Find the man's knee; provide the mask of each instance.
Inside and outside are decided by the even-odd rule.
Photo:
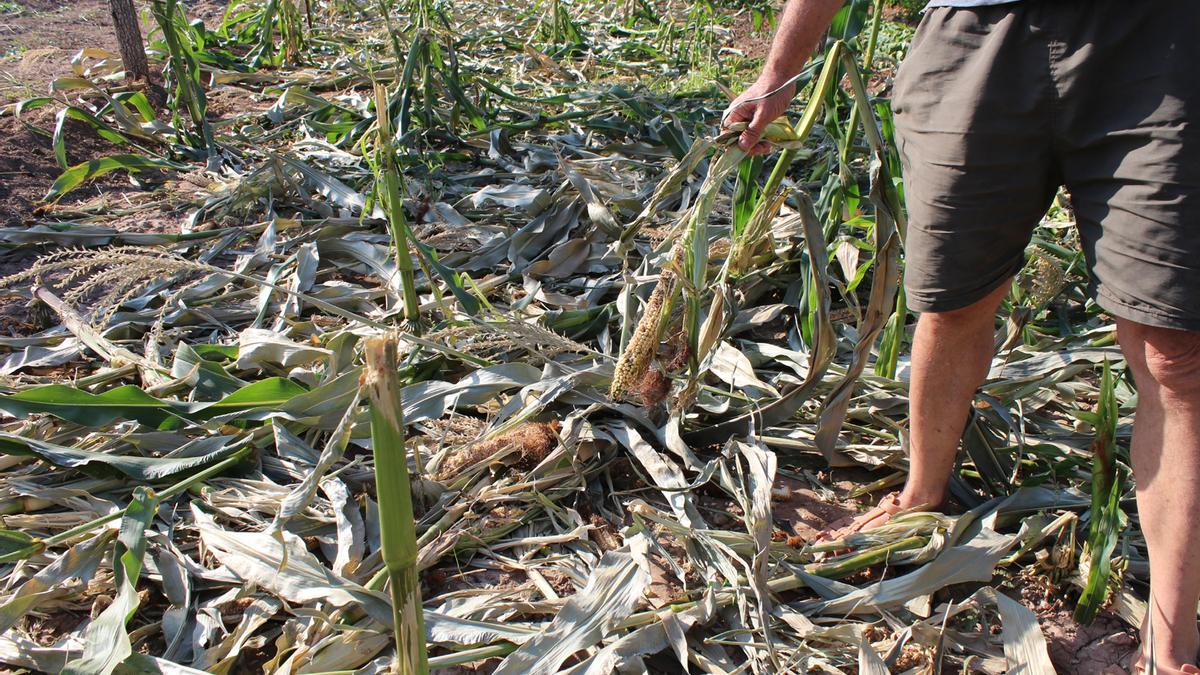
[[[1139,374],[1148,377],[1165,390],[1180,393],[1200,393],[1200,332],[1168,329],[1121,321],[1118,325],[1118,336],[1129,363],[1134,369],[1135,377]]]

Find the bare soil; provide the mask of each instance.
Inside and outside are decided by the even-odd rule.
[[[0,13],[0,104],[46,94],[49,82],[58,77],[71,74],[71,60],[82,48],[100,48],[116,52],[118,47],[113,31],[111,14],[106,0],[14,0],[20,11]],[[185,0],[189,17],[203,19],[210,27],[221,20],[227,2],[220,0]],[[148,3],[139,2],[135,5],[142,15],[143,39],[151,39],[154,23],[148,12]]]
[[[747,59],[754,60],[765,59],[769,49],[773,32],[773,26],[765,22],[756,28],[752,13],[744,10],[735,17],[731,28],[733,32],[730,46],[741,51]]]
[[[1064,593],[1051,582],[1043,572],[1033,567],[1026,567],[1018,573],[1016,586],[1018,599],[1038,616],[1039,623],[1048,643],[1051,660],[1059,673],[1092,673],[1102,675],[1124,675],[1139,643],[1139,637],[1136,629],[1108,610],[1102,610],[1091,625],[1082,625],[1072,617],[1074,593]]]
[[[775,484],[776,490],[787,489],[788,499],[776,499],[773,504],[773,513],[777,528],[808,541],[826,529],[829,524],[857,513],[856,503],[843,495],[858,485],[841,480],[842,485],[834,484],[834,490],[839,496],[835,499],[827,501],[808,483],[784,476],[779,476]]]
[[[50,93],[48,84],[58,77],[74,75],[70,61],[81,48],[99,48],[117,51],[107,0],[17,0],[20,12],[0,14],[0,107]],[[42,215],[38,204],[60,172],[53,155],[50,134],[54,126],[54,111],[61,106],[49,105],[23,115],[20,121],[6,113],[0,116],[0,228],[31,224]],[[73,164],[116,152],[115,147],[100,138],[83,123],[67,123],[66,132],[68,159]],[[136,191],[123,175],[116,174],[76,190],[65,203],[84,203],[91,199],[117,199],[124,193]],[[199,18],[211,25],[221,21],[226,3],[220,0],[201,0],[186,3],[191,18]],[[143,232],[177,230],[179,218],[172,213],[168,223],[153,215],[130,221],[125,228]],[[148,41],[152,36],[152,23],[143,11],[143,35]]]
[[[143,232],[177,232],[187,214],[172,204],[181,200],[148,200],[151,194],[134,185],[126,175],[118,171],[83,185],[52,206],[41,202],[61,170],[54,156],[52,140],[56,111],[63,106],[53,103],[15,115],[15,102],[52,94],[49,83],[60,77],[74,75],[71,60],[83,47],[118,51],[107,0],[16,0],[17,11],[0,12],[0,228],[29,227],[40,221],[79,220],[93,214],[105,214],[104,224],[117,230]],[[63,127],[67,159],[71,165],[123,151],[99,137],[86,124],[69,120]],[[28,324],[24,299],[0,297],[0,334],[25,334],[37,327]],[[32,248],[0,251],[0,278],[24,270],[44,251]],[[214,25],[222,19],[227,2],[223,0],[185,1],[190,17]],[[144,39],[153,40],[153,22],[146,11],[142,11]],[[225,105],[231,112],[239,109],[239,105]],[[239,113],[249,109],[243,100]],[[140,11],[149,3],[138,3]],[[224,113],[219,104],[214,112]],[[61,92],[54,97],[64,100]]]
[[[0,227],[31,225],[42,214],[40,202],[62,170],[55,160],[51,136],[55,112],[48,106],[17,118],[10,116],[0,118],[0,196]],[[102,139],[83,123],[70,120],[63,126],[68,163],[73,164],[116,152],[115,146]],[[66,203],[77,204],[101,196],[113,197],[117,193],[134,189],[116,173],[77,189]]]

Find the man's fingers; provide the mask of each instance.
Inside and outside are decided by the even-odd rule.
[[[764,112],[763,107],[758,107],[755,111],[753,118],[749,123],[747,129],[743,132],[739,138],[739,145],[743,150],[748,152],[752,150],[758,142],[763,132],[771,120]]]
[[[741,149],[747,152],[751,152],[758,144],[758,140],[760,136],[760,132],[753,132],[748,127],[739,137],[738,144]]]

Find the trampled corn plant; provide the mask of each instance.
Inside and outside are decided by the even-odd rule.
[[[652,3],[647,0],[624,0],[621,5],[622,25],[627,28],[631,28],[637,25],[639,21],[644,20],[652,24],[657,24],[662,20],[657,8]]]
[[[837,438],[843,426],[855,383],[867,366],[872,348],[895,310],[897,290],[901,282],[900,251],[902,234],[906,226],[906,219],[896,181],[889,167],[889,148],[885,143],[861,72],[852,52],[846,49],[840,55],[862,118],[861,128],[869,150],[870,183],[869,200],[873,207],[873,221],[870,228],[875,255],[868,301],[856,326],[857,338],[851,361],[841,382],[825,399],[815,440],[819,449],[826,458],[832,461]]]
[[[652,658],[666,670],[881,670],[879,653],[904,647],[902,658],[978,653],[997,669],[1051,672],[1034,618],[1002,593],[961,595],[959,582],[994,580],[996,566],[1024,565],[1088,506],[1070,486],[1090,464],[1090,433],[1061,424],[1070,394],[1090,401],[1101,357],[1117,357],[1103,323],[1061,330],[1042,312],[1026,324],[1027,341],[985,386],[994,452],[1015,458],[999,481],[974,453],[956,478],[969,489],[1037,483],[960,517],[911,513],[861,536],[810,547],[787,528],[768,454],[779,447],[778,476],[824,486],[809,472],[819,398],[837,390],[854,402],[837,458],[884,470],[862,493],[903,479],[904,383],[868,376],[848,384],[834,354],[869,357],[851,336],[877,326],[895,244],[863,187],[879,156],[869,130],[849,127],[849,112],[861,100],[837,39],[864,28],[858,0],[841,18],[833,45],[802,83],[808,103],[797,125],[772,130],[781,160],[722,161],[724,139],[691,140],[722,102],[609,88],[606,78],[672,68],[651,42],[652,19],[623,28],[612,3],[588,15],[590,82],[543,76],[555,68],[523,48],[538,17],[473,0],[455,4],[449,32],[429,4],[395,3],[395,60],[373,0],[317,4],[337,30],[309,31],[302,73],[286,66],[253,75],[211,60],[252,50],[258,34],[241,32],[268,0],[234,5],[225,35],[190,26],[204,75],[251,96],[280,87],[280,102],[263,116],[240,110],[222,120],[222,150],[239,156],[238,170],[182,179],[218,200],[254,200],[233,215],[201,209],[188,233],[146,233],[60,221],[0,232],[5,246],[97,247],[61,253],[10,284],[29,285],[63,328],[0,344],[0,410],[19,419],[1,422],[0,562],[11,563],[0,620],[14,665],[54,673],[79,655],[78,636],[91,634],[86,663],[113,663],[130,646],[129,670],[241,672],[255,640],[273,671],[381,672],[401,658],[416,671],[422,599],[433,669],[512,655],[498,672],[516,675],[546,664],[609,670]],[[406,253],[434,332],[403,336],[402,411],[368,448],[360,339],[396,328],[396,253]],[[420,57],[405,87],[401,75],[419,24],[463,58],[463,71],[503,112],[486,123],[515,131],[498,161],[449,120],[452,96],[425,94]],[[712,365],[687,416],[598,402],[598,390],[608,385],[617,304],[611,295],[622,276],[623,319],[642,332],[621,355],[661,367],[649,385],[686,387],[688,358]],[[54,648],[33,645],[38,616],[90,601],[98,588],[117,602]],[[389,484],[412,459],[412,493],[442,496],[385,527],[413,525],[415,547],[379,534],[402,486]],[[935,592],[959,609],[1002,614],[1004,651],[988,629],[936,611],[926,620],[906,610]],[[156,573],[136,576],[137,484],[153,484],[162,503],[144,537]],[[141,148],[170,147],[175,132],[150,145],[91,93],[79,106]],[[618,235],[580,208],[582,194],[617,217],[643,212]],[[522,569],[529,581],[516,588],[491,588],[479,571]],[[1043,225],[1038,244],[1072,266],[1071,243]],[[858,115],[888,143],[889,119],[877,100]],[[725,494],[747,518],[711,519],[708,498]],[[381,168],[388,143],[400,165],[390,200]],[[680,335],[688,303],[699,296],[699,337]],[[869,623],[854,615],[881,609],[910,625]],[[56,363],[81,370],[69,387],[45,369]],[[1143,582],[1146,566],[1135,543],[1126,570]],[[752,430],[763,444],[736,441],[717,451],[710,444]],[[639,324],[637,301],[658,273],[659,283]],[[652,564],[667,572],[666,592],[640,571]],[[733,162],[715,197],[697,191]],[[882,563],[886,575],[829,581]],[[405,132],[397,134],[404,92],[413,102]],[[864,255],[850,265],[835,256],[845,242]],[[717,371],[733,363],[758,392]],[[130,531],[118,550],[113,523],[125,515]],[[628,466],[645,482],[629,503]],[[418,200],[403,189],[424,179],[432,189]],[[136,98],[113,94],[144,125]],[[133,212],[108,208],[87,213],[98,220]],[[412,595],[411,566],[421,575],[421,600]],[[386,83],[388,99],[376,106],[375,79]],[[687,210],[715,202],[703,223]],[[562,273],[525,275],[551,261]],[[428,156],[447,157],[437,169],[421,171]],[[286,529],[261,531],[286,511]],[[655,187],[670,154],[680,161]],[[395,373],[395,357],[368,358]],[[393,626],[407,646],[391,654]],[[1141,586],[1119,589],[1123,608]],[[205,631],[217,618],[231,631]],[[473,301],[481,317],[462,317]]]
[[[296,63],[305,47],[305,29],[301,22],[296,0],[267,0],[263,2],[251,2],[247,0],[233,0],[228,6],[218,31],[220,37],[242,47],[246,54],[244,60],[252,66],[276,67]],[[311,12],[306,2],[305,12],[311,29]]]
[[[429,0],[412,0],[412,23],[404,34],[399,33],[392,20],[394,3],[390,0],[377,0],[377,4],[384,18],[396,63],[403,64],[399,79],[399,95],[390,102],[389,113],[396,121],[395,134],[397,138],[406,138],[420,122],[421,127],[428,130],[455,131],[463,118],[478,131],[487,127],[487,121],[483,112],[467,93],[469,89],[467,79],[463,76],[455,49],[453,32],[444,13]],[[401,37],[408,41],[407,52],[402,46]]]
[[[90,306],[90,315],[76,319],[89,346],[102,354],[113,353],[112,345],[82,324],[88,317],[99,326],[127,299],[154,282],[169,279],[184,288],[197,278],[224,277],[293,297],[332,316],[380,330],[392,330],[391,326],[309,294],[254,276],[227,270],[202,262],[194,261],[164,250],[131,246],[122,246],[101,250],[67,250],[44,257],[27,270],[0,279],[0,289],[11,289],[23,284],[68,290],[63,307],[68,309],[72,303]],[[442,344],[423,339],[418,336],[401,332],[405,341],[479,365],[486,362]],[[159,367],[120,348],[117,360],[144,365],[151,370]],[[472,301],[464,292],[460,301]]]
[[[713,298],[706,325],[701,326],[703,298],[709,295],[708,271],[710,266],[708,222],[725,181],[736,172],[746,153],[731,143],[739,128],[715,141],[718,151],[698,192],[696,203],[688,209],[679,225],[679,241],[665,256],[659,279],[643,315],[619,360],[610,394],[619,397],[645,376],[662,337],[671,327],[669,322],[677,296],[681,291],[684,304],[682,331],[686,341],[689,384],[680,398],[686,402],[693,396],[699,381],[699,365],[715,345],[724,316],[722,295],[718,292]],[[798,148],[801,141],[786,122],[776,121],[769,126],[764,135],[766,139],[783,147]],[[691,171],[695,164],[685,161],[663,180],[657,194],[665,186],[677,185],[681,180],[679,175]],[[715,142],[699,140],[690,153],[700,154]],[[755,232],[759,233],[768,217],[752,215],[749,220],[758,222]],[[759,202],[763,209],[779,204]],[[747,237],[743,231],[735,241],[744,241]],[[741,251],[726,255],[742,257]]]
[[[305,50],[305,27],[298,0],[268,0],[260,9],[257,17],[247,23],[253,31],[257,43],[249,56],[254,64],[274,66],[299,63]],[[276,33],[279,37],[279,45],[276,44]]]
[[[563,0],[543,0],[540,7],[541,15],[536,32],[542,44],[551,57],[557,59],[566,58],[585,51],[588,43],[578,24],[570,14],[569,7]]]
[[[373,137],[364,136],[361,146],[375,174],[377,197],[381,199],[386,211],[403,301],[403,314],[411,329],[420,332],[420,312],[412,253],[415,253],[436,300],[445,309],[440,290],[434,282],[435,278],[441,280],[467,314],[473,315],[479,312],[479,302],[466,288],[460,275],[440,262],[437,251],[417,240],[404,214],[401,172],[394,145],[396,135],[393,130],[391,114],[394,109],[386,88],[377,83],[374,92],[376,114]]]
[[[206,160],[212,165],[219,159],[211,125],[207,117],[208,109],[204,79],[197,53],[197,47],[192,38],[192,29],[188,22],[185,9],[178,0],[154,0],[152,10],[163,36],[168,52],[168,81],[173,82],[172,93],[169,103],[172,109],[173,126],[181,132],[181,141],[191,147],[202,151]],[[185,126],[181,112],[187,112],[189,132],[182,132]]]
[[[706,72],[714,68],[718,73],[724,68],[720,60],[715,58],[718,44],[716,32],[722,16],[713,4],[707,0],[687,4],[687,11],[681,15],[669,9],[656,29],[655,43],[663,53],[669,55],[670,61],[676,68]]]
[[[409,240],[409,228],[403,210],[400,173],[392,143],[393,134],[389,115],[388,94],[382,85],[376,84],[374,93],[377,115],[377,136],[373,161],[379,193],[386,209],[403,302],[403,315],[408,325],[420,332],[420,306]]]
[[[700,368],[721,340],[726,320],[739,310],[726,299],[734,296],[725,284],[731,274],[752,272],[744,267],[762,240],[761,234],[779,207],[779,187],[843,74],[849,78],[852,99],[862,102],[862,127],[871,159],[872,248],[876,251],[868,303],[858,323],[858,337],[848,371],[826,398],[816,438],[818,447],[832,462],[836,439],[842,427],[853,386],[870,359],[870,351],[893,311],[899,278],[899,227],[904,224],[895,185],[887,165],[887,152],[853,50],[837,41],[827,54],[808,106],[795,128],[782,120],[768,127],[765,138],[783,150],[765,184],[753,212],[739,218],[735,201],[733,240],[718,284],[709,284],[708,269],[710,265],[708,220],[716,194],[744,156],[735,146],[719,151],[711,163],[705,181],[681,223],[676,254],[666,256],[659,284],[671,292],[665,295],[657,288],[643,319],[648,325],[639,324],[619,362],[611,393],[617,396],[643,376],[660,343],[654,337],[665,333],[664,320],[670,313],[676,284],[682,291],[684,303],[682,331],[688,346],[689,379],[676,402],[687,408],[700,385]],[[827,302],[813,302],[800,308],[807,313],[804,336],[810,345],[822,345],[821,353],[832,356]],[[798,386],[772,405],[772,416],[758,419],[785,419],[803,403],[806,387]],[[704,431],[705,442],[720,442],[731,430],[743,427],[733,422],[751,418],[743,417]],[[849,171],[835,173],[831,180],[858,184]],[[840,211],[827,212],[827,221],[841,218]],[[809,293],[814,301],[822,295]],[[815,277],[805,276],[810,285]]]

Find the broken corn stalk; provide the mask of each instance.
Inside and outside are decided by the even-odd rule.
[[[366,369],[364,379],[370,402],[370,424],[378,494],[382,552],[388,576],[393,606],[397,672],[403,675],[422,675],[429,672],[417,567],[417,548],[411,490],[407,465],[406,438],[403,421],[398,376],[397,340],[394,336],[369,339],[365,347]]]

